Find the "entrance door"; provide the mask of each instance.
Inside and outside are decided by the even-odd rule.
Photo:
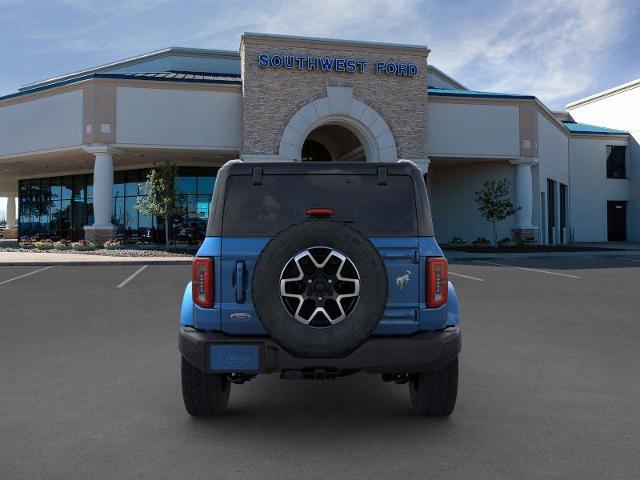
[[[626,241],[626,206],[627,202],[621,201],[608,201],[607,206],[608,241]]]
[[[547,244],[549,243],[547,231],[547,211],[545,193],[541,191],[541,201],[540,205],[541,219],[541,230],[540,230],[542,238],[541,239],[542,244]]]
[[[554,244],[554,245],[558,243],[558,239],[554,237],[554,227],[556,227],[556,208],[555,181],[548,179],[547,182],[547,240],[548,244]]]
[[[327,124],[319,127],[310,132],[303,145],[301,156],[301,161],[320,161],[324,162],[329,161],[346,161],[350,162],[359,161],[366,161],[366,157],[364,148],[358,136],[348,128],[344,126],[335,124]]]

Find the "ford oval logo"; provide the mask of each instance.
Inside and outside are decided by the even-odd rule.
[[[247,321],[251,319],[251,315],[247,313],[233,313],[229,316],[231,320],[238,321]]]

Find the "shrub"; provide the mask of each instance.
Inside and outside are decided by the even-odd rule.
[[[509,237],[504,237],[497,242],[498,244],[498,246],[504,246],[509,247],[514,246],[516,245],[516,241],[513,239]]]
[[[70,240],[62,239],[61,240],[53,243],[53,248],[57,250],[68,250],[72,248],[71,244],[73,243]]]
[[[33,247],[39,249],[44,250],[48,250],[53,249],[54,245],[51,239],[45,239],[41,240],[38,240],[33,242]]]
[[[19,244],[21,248],[29,249],[33,248],[33,243],[32,238],[27,236],[20,237]]]
[[[74,250],[87,251],[95,250],[95,244],[86,240],[80,240],[76,242],[72,242],[71,245]]]
[[[454,237],[450,240],[449,244],[454,245],[463,245],[466,243],[464,239],[461,237]]]
[[[480,237],[478,238],[472,242],[474,246],[475,245],[477,246],[480,245],[487,245],[491,243],[491,242],[484,237]]]
[[[122,248],[123,244],[124,243],[120,241],[115,239],[110,239],[104,243],[104,248],[107,249],[112,250]]]
[[[521,244],[526,246],[528,245],[532,245],[536,244],[536,242],[535,238],[531,237],[527,237],[520,240],[520,242]]]

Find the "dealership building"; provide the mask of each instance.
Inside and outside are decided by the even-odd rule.
[[[161,220],[141,214],[135,207],[149,169],[165,159],[179,166],[175,184],[183,210],[182,220],[197,222],[207,218],[217,169],[231,158],[254,162],[349,161],[390,162],[412,160],[423,172],[431,201],[435,232],[441,243],[458,236],[470,241],[480,237],[491,238],[491,225],[480,217],[474,195],[486,180],[508,179],[517,213],[499,224],[499,237],[533,238],[544,244],[640,240],[640,80],[570,103],[563,112],[552,112],[533,95],[474,91],[428,63],[429,49],[417,46],[244,33],[238,51],[169,48],[23,86],[15,93],[0,98],[0,197],[8,197],[6,237],[34,236],[102,241],[114,237],[129,241],[158,241]]]

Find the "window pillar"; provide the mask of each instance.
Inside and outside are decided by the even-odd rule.
[[[84,148],[86,152],[94,155],[93,194],[93,199],[94,221],[93,225],[84,227],[85,233],[85,239],[100,245],[114,236],[115,232],[115,228],[112,224],[113,184],[113,155],[117,152],[113,148],[107,145],[93,145]]]
[[[533,182],[532,167],[538,163],[537,157],[522,157],[521,158],[510,160],[510,163],[515,166],[516,170],[515,189],[516,208],[519,208],[516,213],[516,225],[513,231],[513,236],[517,239],[533,238],[536,239],[537,233],[537,226],[533,226]]]

